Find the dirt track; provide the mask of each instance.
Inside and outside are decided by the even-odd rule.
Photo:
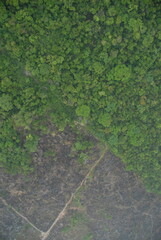
[[[1,234],[1,240],[104,240],[161,240],[161,197],[151,193],[147,193],[138,178],[132,172],[126,172],[124,166],[121,161],[109,152],[104,146],[100,147],[99,143],[90,136],[86,136],[86,140],[93,141],[94,145],[92,149],[86,151],[87,159],[82,165],[79,160],[79,152],[72,153],[72,148],[78,136],[68,128],[63,132],[59,132],[53,128],[51,135],[42,135],[38,152],[33,155],[33,164],[36,170],[27,176],[18,175],[12,176],[1,170]]]

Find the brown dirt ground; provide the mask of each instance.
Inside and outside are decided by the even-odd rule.
[[[52,127],[50,134],[44,135],[42,133],[37,152],[33,154],[33,162],[34,172],[26,176],[20,174],[13,176],[1,169],[1,196],[8,206],[3,201],[0,208],[1,212],[1,240],[39,240],[43,239],[40,235],[41,232],[47,232],[72,195],[79,186],[91,168],[98,160],[102,152],[99,143],[91,136],[87,135],[83,138],[87,141],[93,142],[94,146],[91,150],[84,151],[88,156],[83,165],[78,161],[80,152],[73,152],[72,150],[77,138],[77,133],[74,133],[70,128],[66,128],[63,132],[59,132],[56,128]],[[121,161],[108,151],[106,153],[91,173],[88,178],[74,196],[71,202],[67,207],[62,219],[56,223],[45,240],[161,240],[161,196],[146,192],[143,185],[133,173],[125,171],[124,166]],[[11,206],[30,221],[28,222],[14,211]]]

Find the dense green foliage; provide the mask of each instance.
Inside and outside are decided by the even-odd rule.
[[[8,0],[0,2],[0,77],[1,81],[0,96],[1,131],[0,140],[0,159],[1,165],[16,171],[20,169],[28,170],[30,161],[30,153],[35,151],[38,140],[36,131],[43,128],[43,123],[47,117],[62,129],[68,124],[72,124],[76,121],[87,125],[90,130],[107,142],[112,151],[126,163],[127,169],[131,170],[140,175],[149,190],[161,193],[161,91],[161,4],[152,0],[122,0],[118,1],[108,0],[25,0]]]

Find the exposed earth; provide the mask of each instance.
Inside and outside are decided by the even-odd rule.
[[[137,176],[131,172],[125,170],[125,167],[121,160],[110,153],[106,146],[91,136],[84,133],[79,134],[68,127],[63,132],[59,132],[55,127],[50,126],[50,134],[40,134],[40,140],[37,152],[32,154],[34,171],[25,176],[21,174],[12,175],[1,169],[1,184],[0,219],[1,225],[0,236],[0,240],[161,240],[161,196],[146,192],[145,188]]]

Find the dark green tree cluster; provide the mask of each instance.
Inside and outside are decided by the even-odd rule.
[[[7,0],[0,3],[0,76],[1,83],[0,94],[0,111],[1,117],[0,122],[1,126],[0,145],[1,152],[0,159],[1,165],[13,169],[28,169],[30,161],[30,153],[35,151],[38,140],[36,132],[41,126],[40,122],[47,118],[54,122],[62,129],[68,124],[72,124],[76,121],[86,123],[89,129],[107,142],[112,151],[126,163],[127,169],[131,170],[138,174],[146,184],[148,190],[161,193],[161,70],[161,3],[151,0],[122,0],[118,1],[108,0],[22,0]]]

